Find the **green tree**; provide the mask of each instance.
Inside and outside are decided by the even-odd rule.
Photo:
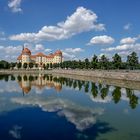
[[[80,59],[78,63],[78,68],[81,69],[85,68],[84,67],[84,65],[82,61]]]
[[[113,58],[113,62],[114,68],[120,69],[122,63],[121,56],[116,53],[112,58]]]
[[[61,62],[60,65],[60,66],[63,70],[64,67],[64,63],[63,65],[64,62]]]
[[[36,62],[35,66],[36,70],[38,68],[38,64]]]
[[[88,69],[90,64],[89,59],[87,57],[85,60],[85,68]]]
[[[76,60],[75,60],[71,62],[71,68],[74,69],[78,68],[78,66]]]
[[[52,63],[50,63],[50,69],[52,69]]]
[[[31,61],[29,64],[29,68],[32,69],[34,65]]]
[[[16,65],[16,63],[12,62],[10,64],[10,68],[13,69]]]
[[[139,62],[138,61],[137,53],[136,52],[132,52],[131,54],[127,56],[127,62],[130,69],[136,69],[138,65]]]
[[[26,63],[24,63],[23,66],[24,69],[27,69],[28,64]]]
[[[20,69],[22,65],[20,61],[18,64],[17,62],[17,68]]]
[[[102,55],[100,61],[100,68],[103,69],[108,69],[108,60],[106,56],[104,55]]]
[[[91,62],[91,67],[94,69],[96,69],[98,64],[98,57],[95,55],[94,55]]]
[[[43,63],[43,68],[46,69],[46,65],[44,64]]]
[[[71,62],[70,61],[66,61],[65,66],[66,69],[70,68],[71,64]]]
[[[49,63],[47,63],[46,68],[47,69],[49,69],[49,65],[50,67]]]
[[[0,69],[9,69],[10,68],[10,64],[6,61],[5,60],[1,60],[0,63]]]
[[[22,78],[19,74],[17,77],[17,79],[20,83],[21,82]]]
[[[58,63],[54,63],[52,67],[54,68],[54,69],[59,67],[59,64]]]
[[[23,78],[24,81],[27,81],[28,80],[27,75],[24,75]]]

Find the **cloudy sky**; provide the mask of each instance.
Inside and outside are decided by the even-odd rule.
[[[33,54],[40,51],[47,54],[55,51],[58,49],[62,50],[65,59],[83,59],[87,57],[90,58],[95,54],[98,55],[105,54],[110,57],[117,52],[125,58],[127,55],[133,51],[136,51],[140,56],[140,35],[139,31],[140,20],[139,16],[140,10],[140,0],[0,0],[0,60],[3,59],[15,61],[23,46],[24,45],[30,48]]]

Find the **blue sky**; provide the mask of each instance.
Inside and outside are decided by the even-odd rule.
[[[115,53],[119,53],[124,58],[133,51],[136,51],[140,56],[140,35],[139,30],[140,20],[139,16],[140,10],[140,0],[0,0],[0,59],[5,59],[11,61],[15,61],[22,48],[22,44],[30,48],[33,54],[40,51],[47,54],[55,51],[58,49],[62,50],[65,59],[83,59],[87,57],[90,58],[95,54],[99,55],[106,54],[110,59]]]

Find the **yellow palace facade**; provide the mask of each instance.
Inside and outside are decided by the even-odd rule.
[[[17,61],[22,63],[22,65],[25,63],[29,64],[30,63],[38,64],[38,66],[44,66],[42,65],[46,64],[44,65],[52,63],[53,64],[57,63],[61,63],[62,61],[63,55],[62,57],[62,52],[59,50],[58,50],[54,53],[52,55],[52,53],[48,55],[46,55],[41,52],[38,53],[34,55],[32,55],[30,50],[27,48],[25,48],[23,47],[21,54],[18,56]]]

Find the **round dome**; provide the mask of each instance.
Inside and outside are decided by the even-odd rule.
[[[62,52],[59,50],[58,50],[54,53],[57,55],[62,55]]]
[[[31,51],[27,48],[24,48],[22,52],[22,54],[26,54],[31,55]]]

